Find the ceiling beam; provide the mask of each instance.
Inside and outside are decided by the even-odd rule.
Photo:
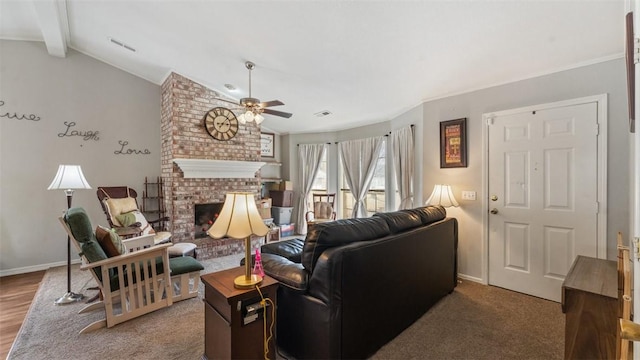
[[[68,20],[66,6],[66,0],[31,0],[37,16],[38,21],[47,49],[50,55],[60,57],[66,57],[68,43],[70,38]]]

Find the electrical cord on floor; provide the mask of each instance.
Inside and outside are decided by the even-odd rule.
[[[269,343],[273,336],[273,328],[275,320],[275,305],[271,299],[267,298],[265,299],[258,285],[255,286],[262,300],[260,302],[263,308],[263,337],[264,341],[263,345],[264,353],[264,359],[269,360],[268,356],[269,350]],[[267,302],[271,303],[272,309],[272,319],[271,324],[269,328],[269,335],[267,338]]]

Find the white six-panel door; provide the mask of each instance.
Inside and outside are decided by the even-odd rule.
[[[489,284],[502,287],[555,301],[561,301],[561,285],[576,255],[596,256],[598,247],[597,228],[597,186],[598,174],[597,153],[598,115],[597,102],[558,107],[493,117],[488,126],[489,231]]]

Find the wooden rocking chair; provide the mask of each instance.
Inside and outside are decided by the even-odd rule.
[[[312,193],[313,205],[313,210],[308,211],[305,215],[305,219],[309,227],[318,223],[336,220],[335,203],[335,193],[330,194]]]
[[[137,201],[137,192],[133,189],[126,186],[116,186],[114,187],[97,187],[97,196],[109,224],[113,228],[118,232],[123,233],[133,233],[137,236],[143,235],[154,234],[154,244],[171,243],[171,235],[172,234],[159,227],[170,218],[165,217],[149,221],[142,213],[139,208]],[[196,259],[196,244],[188,242],[173,243],[169,250],[169,257],[192,255]],[[125,219],[129,219],[130,223],[122,223]]]
[[[59,218],[62,225],[72,239],[82,258],[81,270],[89,270],[97,284],[101,293],[101,300],[85,307],[78,312],[83,313],[98,309],[105,309],[106,318],[95,322],[80,330],[80,334],[103,327],[111,327],[123,322],[171,305],[175,301],[196,297],[198,293],[199,274],[204,268],[199,262],[191,257],[181,257],[169,258],[168,249],[172,244],[163,244],[154,246],[153,235],[149,235],[122,240],[125,249],[122,254],[109,257],[99,242],[86,212],[81,208],[70,208],[64,216]]]

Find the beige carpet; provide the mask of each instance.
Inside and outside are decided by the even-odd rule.
[[[564,317],[559,304],[501,289],[464,281],[453,293],[446,297],[409,328],[377,352],[371,359],[562,359],[564,342]],[[100,311],[80,315],[76,312],[85,305],[80,303],[57,307],[53,301],[64,293],[66,286],[66,267],[57,267],[47,271],[10,353],[7,359],[200,359],[204,350],[204,322],[201,284],[200,297],[179,302],[170,307],[118,325],[110,329],[101,329],[82,335],[77,334],[84,326],[102,317]],[[72,270],[72,289],[91,296],[97,292],[85,289],[93,285],[90,277],[75,266]],[[242,255],[206,260],[203,274],[237,266]]]
[[[66,266],[48,269],[7,359],[195,359],[200,359],[204,351],[204,328],[203,287],[201,283],[199,297],[178,302],[169,307],[126,322],[109,329],[104,328],[81,335],[77,333],[85,326],[104,317],[104,312],[96,311],[86,314],[76,314],[86,304],[82,302],[61,306],[54,305],[54,300],[64,294],[66,287]],[[72,270],[72,291],[84,293],[88,297],[95,295],[97,291],[85,289],[94,286],[90,274],[79,270],[79,265],[73,265]],[[205,268],[202,274],[213,272],[239,265],[239,261],[244,255],[234,255],[215,259],[202,261]]]
[[[496,287],[465,281],[456,288],[454,292],[440,301],[416,322],[375,354],[372,359],[484,359],[488,360],[507,359],[564,359],[564,327],[565,321],[560,304]]]

